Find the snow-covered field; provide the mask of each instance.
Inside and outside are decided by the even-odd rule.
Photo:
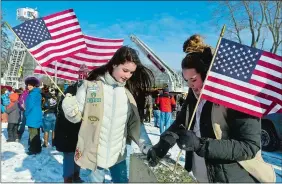
[[[46,148],[43,148],[41,154],[33,156],[29,156],[25,153],[27,150],[28,131],[26,130],[20,143],[6,143],[7,135],[7,124],[2,124],[1,151],[1,181],[4,182],[63,182],[62,171],[62,165],[63,157],[61,153],[50,147]],[[270,153],[264,152],[263,157],[266,161],[274,165],[275,170],[278,177],[278,182],[282,182],[282,152],[278,152]],[[146,124],[146,129],[151,140],[153,144],[157,143],[159,139],[159,129],[154,127],[150,124]],[[172,159],[176,160],[176,158],[179,152],[179,148],[175,145],[170,151]],[[184,151],[180,158],[180,164],[184,166]],[[133,145],[134,152],[139,152],[139,151],[136,145]],[[82,180],[85,176],[83,170],[81,173]],[[107,175],[108,180],[111,178]]]

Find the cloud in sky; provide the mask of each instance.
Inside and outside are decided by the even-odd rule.
[[[177,18],[168,14],[156,14],[150,19],[144,20],[128,21],[126,22],[117,20],[117,23],[105,27],[104,23],[95,24],[87,24],[83,22],[82,23],[83,30],[86,34],[95,36],[100,37],[121,38],[125,38],[125,44],[136,48],[133,42],[130,41],[129,36],[131,34],[135,34],[139,38],[146,44],[161,58],[171,67],[175,69],[180,69],[180,64],[184,54],[182,51],[182,46],[184,42],[187,38],[193,34],[197,33],[202,35],[206,38],[206,42],[211,45],[215,46],[219,34],[215,27],[211,27],[208,22],[200,22],[195,20],[183,19]]]
[[[71,1],[68,3],[56,1],[56,5],[46,1],[39,2],[31,1],[27,2],[23,1],[15,3],[4,1],[3,6],[7,12],[14,12],[19,7],[38,7],[41,15],[43,16],[72,7],[74,8],[79,19],[83,32],[91,36],[110,38],[125,38],[125,44],[137,48],[133,42],[129,38],[130,34],[134,34],[139,38],[153,50],[155,54],[165,61],[171,68],[180,69],[180,63],[184,56],[182,49],[183,42],[192,35],[197,33],[203,36],[207,44],[215,48],[221,29],[212,23],[212,11],[218,6],[213,2],[191,1],[171,2],[167,1],[163,2],[145,2],[137,1],[129,2],[125,1],[117,2],[111,2],[107,1],[103,2],[93,1],[86,2]],[[19,22],[15,22],[15,14],[7,14],[7,18],[14,27]],[[251,31],[247,30],[241,34],[248,45]],[[140,57],[146,61],[146,63],[150,63],[144,56],[139,49]],[[271,40],[271,36],[269,33],[267,41]]]

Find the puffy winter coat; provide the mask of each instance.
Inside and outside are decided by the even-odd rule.
[[[156,104],[160,105],[159,106],[159,110],[162,112],[172,112],[172,108],[173,110],[176,106],[176,103],[173,97],[172,98],[169,94],[165,93],[165,94],[158,96],[156,100]]]
[[[42,99],[41,92],[39,88],[33,88],[29,93],[29,94],[26,99],[25,110],[26,121],[26,125],[33,128],[40,128],[40,127],[42,124],[42,116],[41,99]]]

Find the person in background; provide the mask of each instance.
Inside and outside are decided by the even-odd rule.
[[[136,97],[136,101],[139,115],[141,123],[143,123],[145,119],[145,109],[144,111],[145,107],[145,92],[140,92],[140,94]]]
[[[67,82],[65,82],[63,87],[64,93],[69,86],[69,83]]]
[[[145,113],[146,111],[145,117],[145,121],[149,122],[149,123],[151,122],[152,114],[153,105],[152,96],[148,91],[145,97]]]
[[[155,102],[153,105],[153,109],[154,123],[154,127],[159,127],[160,125],[160,112],[159,107]],[[157,92],[156,100],[159,96],[159,92],[157,89],[156,94]]]
[[[10,102],[9,96],[11,92],[6,88],[2,88],[1,91],[1,103],[3,107],[4,110],[6,107],[7,106],[11,103]],[[8,121],[8,116],[6,112],[4,111],[5,112],[1,113],[1,122],[3,123],[7,123]]]
[[[2,103],[2,99],[0,99],[1,101],[1,123],[7,123],[8,121],[8,116],[6,112],[5,113],[6,108]]]
[[[25,130],[26,121],[25,110],[25,105],[26,99],[29,93],[29,91],[26,86],[24,91],[22,93],[19,98],[19,104],[21,112],[21,120],[19,124],[18,131],[18,135],[20,141]]]
[[[35,77],[27,77],[25,81],[26,86],[29,91],[29,94],[26,99],[25,108],[26,124],[29,128],[29,146],[27,154],[32,155],[40,153],[42,148],[41,147],[40,132],[40,128],[42,124],[42,111],[41,104],[42,98],[40,89],[38,87],[40,84],[39,80]]]
[[[163,94],[159,96],[156,100],[156,104],[159,105],[160,113],[160,131],[161,135],[168,127],[170,127],[172,119],[172,110],[175,109],[176,105],[174,98],[172,98],[169,94],[169,90],[168,88],[164,88],[163,90]]]
[[[7,88],[3,88],[2,90],[1,88],[1,95],[2,105],[7,106],[10,104],[10,100],[9,95],[11,94],[11,90],[10,92]]]
[[[8,129],[7,127],[8,133],[8,137],[7,142],[17,142],[19,141],[18,136],[17,129],[18,131],[18,125],[20,118],[20,111],[18,101],[19,96],[17,93],[13,93],[9,95],[10,99],[10,103],[6,108],[6,112],[8,115]]]
[[[4,113],[6,109],[4,105],[3,106],[1,101],[1,116],[3,112]]]
[[[80,166],[77,165],[74,160],[75,151],[78,139],[78,134],[81,124],[81,122],[75,124],[66,119],[62,108],[62,102],[64,98],[63,95],[61,100],[58,104],[58,115],[56,120],[55,129],[55,133],[54,144],[56,148],[57,151],[63,152],[63,173],[64,183],[79,183],[83,182],[80,177]],[[78,82],[74,84],[69,86],[65,89],[65,94],[70,93],[68,94],[76,95]]]
[[[49,88],[49,92],[47,94],[46,91],[43,95],[45,96],[42,98],[46,99],[44,100],[43,109],[43,124],[44,136],[44,140],[43,147],[47,147],[48,146],[49,134],[51,130],[52,132],[52,146],[54,146],[54,141],[55,133],[54,129],[55,129],[56,118],[57,110],[57,98],[55,95],[55,89],[53,88]]]

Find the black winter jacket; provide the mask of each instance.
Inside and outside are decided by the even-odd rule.
[[[78,139],[78,134],[81,124],[81,122],[76,124],[72,123],[66,119],[62,108],[62,102],[64,98],[62,96],[62,98],[59,103],[58,108],[58,114],[55,127],[55,138],[54,140],[57,151],[64,152],[75,152],[76,147]],[[77,91],[77,83],[73,84],[75,85],[70,86],[66,89],[65,94],[68,93],[75,95]]]
[[[42,96],[44,99],[44,103],[41,105],[43,106],[42,109],[44,111],[44,115],[47,114],[51,113],[55,113],[56,115],[57,111],[57,106],[58,104],[57,97],[56,97],[52,95],[50,95],[52,94],[48,92],[48,93],[41,94],[44,96]]]
[[[230,130],[229,135],[230,139],[224,140],[216,140],[211,121],[211,113],[212,103],[207,101],[203,107],[200,119],[200,130],[202,138],[206,138],[200,151],[204,154],[209,182],[221,182],[225,183],[230,182],[242,182],[246,183],[258,181],[250,175],[246,170],[239,165],[237,161],[252,159],[260,149],[261,133],[261,125],[259,119],[243,113],[230,109],[227,110],[227,121]],[[185,125],[186,109],[187,105],[189,105],[189,113],[191,117],[197,101],[192,91],[190,90],[189,94],[183,106],[181,111],[178,115],[176,120],[161,136],[165,141],[166,132],[170,131],[175,133],[181,128],[180,124]],[[186,152],[185,165],[185,169],[190,172],[192,168],[192,152]],[[193,129],[195,122],[195,117],[191,127]]]

